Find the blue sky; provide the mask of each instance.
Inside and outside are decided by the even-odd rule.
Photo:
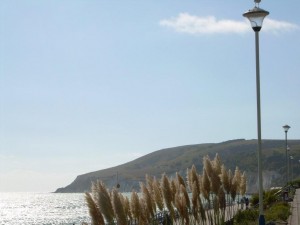
[[[0,191],[53,191],[72,182],[77,175],[118,165],[162,148],[201,143],[216,143],[237,138],[256,139],[256,101],[254,35],[249,22],[241,15],[254,6],[254,1],[218,0],[199,0],[181,1],[177,0],[149,1],[126,0],[122,1],[89,0],[35,1],[11,1],[5,0],[0,3]],[[300,79],[299,75],[300,31],[299,0],[281,1],[263,0],[260,7],[270,12],[260,33],[262,128],[262,139],[284,139],[282,126],[288,123],[291,127],[287,137],[298,140],[300,136]]]

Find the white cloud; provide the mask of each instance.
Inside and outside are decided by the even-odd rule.
[[[283,21],[272,20],[272,19],[267,18],[264,20],[263,29],[265,31],[271,31],[276,33],[286,31],[295,30],[300,28],[298,25]]]
[[[191,15],[187,13],[181,13],[175,18],[161,20],[159,24],[162,26],[171,28],[175,30],[176,32],[194,34],[209,34],[232,33],[243,33],[251,31],[250,27],[250,23],[245,19],[242,21],[228,20],[226,19],[218,20],[213,16],[202,17],[196,16]],[[298,25],[282,21],[278,21],[266,18],[264,22],[264,26],[263,31],[270,31],[278,33],[279,32],[292,30],[300,28]]]

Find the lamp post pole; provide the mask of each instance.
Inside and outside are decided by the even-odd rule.
[[[261,29],[264,18],[270,13],[258,7],[260,0],[253,0],[256,4],[254,8],[243,14],[243,16],[248,18],[255,33],[255,49],[256,55],[255,53],[256,59],[256,83],[257,105],[257,124],[258,146],[258,172],[259,194],[259,225],[265,225],[265,220],[263,208],[263,188],[262,165],[262,160],[261,137],[261,114],[260,91],[260,75],[259,52],[259,32]]]
[[[290,159],[291,164],[290,162],[291,173],[291,177],[290,181],[293,182],[293,160],[294,158],[291,154]]]
[[[289,125],[284,125],[283,127],[285,134],[285,142],[286,158],[286,185],[288,185],[289,179],[288,180],[289,174],[289,166],[288,151],[288,146],[287,137],[287,133],[290,127]]]
[[[260,76],[259,55],[259,31],[255,31],[255,36],[256,56],[256,81],[257,101],[257,125],[258,145],[258,164],[259,192],[259,213],[260,211],[259,223],[260,225],[264,225],[265,221],[263,213],[263,187],[262,166],[262,158],[261,137],[261,114],[260,93]]]

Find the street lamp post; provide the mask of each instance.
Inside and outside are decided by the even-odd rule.
[[[261,30],[263,21],[265,17],[270,13],[258,7],[258,3],[259,4],[261,0],[254,0],[255,4],[255,7],[242,15],[247,18],[248,18],[255,33],[255,38],[256,60],[256,82],[257,104],[257,123],[258,145],[258,175],[259,181],[258,179],[259,187],[259,225],[265,225],[265,219],[263,209],[263,188],[262,165],[262,161],[261,138],[261,119],[260,96],[260,77],[259,54],[259,31]]]
[[[291,174],[291,178],[290,180],[292,183],[293,179],[293,160],[294,158],[291,154],[290,159],[291,164],[290,162]]]
[[[286,156],[286,184],[288,185],[289,178],[288,180],[289,172],[289,166],[288,155],[288,151],[289,147],[288,149],[287,135],[288,131],[290,128],[290,126],[288,125],[284,125],[283,127],[285,134],[285,140]]]

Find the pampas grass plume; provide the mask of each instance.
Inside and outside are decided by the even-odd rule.
[[[128,197],[126,197],[128,196],[124,197],[123,206],[126,217],[130,219],[128,220],[132,220],[132,217],[130,209],[130,203]]]
[[[220,177],[221,177],[221,181],[223,185],[224,189],[225,190],[228,195],[230,191],[230,182],[229,178],[228,173],[224,165],[222,165]]]
[[[181,191],[177,191],[175,195],[175,205],[180,215],[182,220],[182,224],[189,225],[189,216],[188,209],[185,196],[184,195]],[[185,188],[182,184],[181,187]],[[184,220],[186,221],[184,224]]]
[[[178,188],[178,190],[180,186],[183,185],[185,188],[186,186],[186,185],[182,176],[177,172],[176,171],[176,176]]]
[[[163,199],[162,194],[162,193],[159,182],[155,179],[153,181],[153,187],[154,197],[156,204],[160,211],[162,211],[164,207]]]
[[[104,219],[97,205],[93,199],[90,193],[85,193],[85,197],[89,211],[90,216],[91,216],[92,221],[92,225],[105,225]]]
[[[212,172],[213,174],[213,169],[211,161],[208,155],[207,155],[203,158],[203,162],[204,168],[206,171],[208,176],[211,177]]]
[[[150,193],[153,191],[153,177],[149,176],[151,175],[146,174],[145,176],[147,187]]]
[[[210,181],[206,170],[205,168],[203,169],[202,182],[203,188],[202,193],[205,199],[209,200],[210,188]]]
[[[195,165],[193,165],[190,172],[191,173],[190,176],[191,181],[194,186],[194,182],[196,185],[197,191],[197,195],[201,194],[200,193],[201,188],[200,190],[200,188],[199,177],[197,173],[197,171]]]
[[[217,175],[221,174],[221,170],[222,164],[220,157],[218,153],[216,153],[215,157],[212,163],[213,167],[214,170]]]
[[[93,191],[97,197],[98,203],[99,208],[102,213],[102,214],[108,223],[112,223],[114,219],[114,213],[111,201],[110,195],[107,190],[105,184],[101,181],[97,181],[93,186]]]
[[[211,179],[211,189],[213,193],[217,195],[220,187],[221,187],[221,181],[219,175],[215,170],[213,170],[211,176],[210,181]]]
[[[154,215],[154,211],[155,211],[153,206],[153,202],[150,194],[148,189],[147,188],[144,183],[140,183],[141,190],[143,197],[145,201],[145,206],[147,207],[147,211],[148,211],[151,217],[155,216]]]
[[[244,194],[245,196],[247,183],[246,176],[245,172],[244,171],[241,177],[240,189],[240,193],[243,197]]]
[[[115,214],[117,222],[118,225],[127,225],[127,219],[124,210],[123,205],[120,198],[118,191],[114,188],[112,191],[112,197],[113,207]]]
[[[199,207],[198,202],[199,204],[199,197],[198,190],[196,182],[194,182],[192,190],[192,210],[194,218],[197,222],[199,221],[199,217],[198,213]]]
[[[172,194],[172,200],[174,201],[177,190],[178,189],[180,188],[177,188],[176,182],[173,178],[170,183],[170,186]]]
[[[236,191],[239,192],[240,192],[241,177],[241,173],[238,167],[236,167],[235,172],[233,179],[233,181],[236,186]]]
[[[162,191],[166,207],[167,207],[170,213],[170,216],[173,220],[174,218],[174,209],[172,205],[173,200],[173,196],[172,191],[170,185],[170,183],[166,174],[163,174],[161,180],[162,187]]]
[[[180,185],[180,191],[183,195],[185,199],[185,203],[187,208],[190,209],[191,208],[190,203],[190,199],[188,195],[188,193],[185,186],[184,185]]]
[[[134,191],[132,191],[131,195],[130,208],[133,218],[139,221],[140,217],[140,212],[141,214],[139,199],[138,194]]]

